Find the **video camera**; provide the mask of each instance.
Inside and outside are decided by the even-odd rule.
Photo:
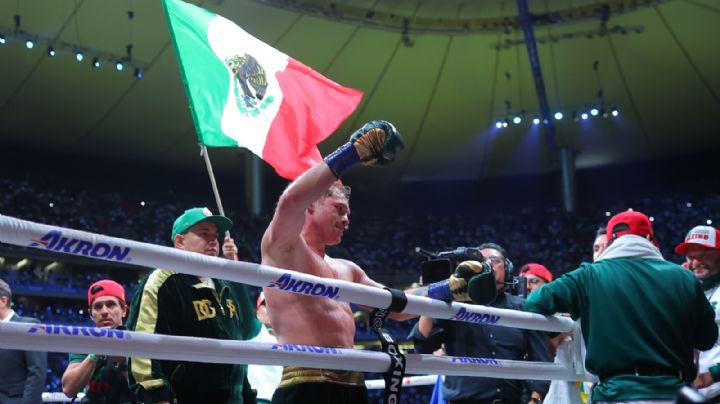
[[[484,261],[484,258],[478,248],[474,247],[459,247],[453,250],[434,252],[429,251],[420,247],[415,247],[415,253],[428,259],[421,264],[422,283],[425,285],[448,279],[453,273],[455,268],[459,263],[467,260]]]
[[[456,266],[461,262],[468,260],[472,260],[482,262],[486,260],[479,247],[458,247],[452,250],[436,252],[432,252],[420,247],[416,247],[415,252],[419,255],[428,259],[421,264],[422,284],[427,285],[431,283],[448,279],[453,273]],[[523,276],[515,276],[512,262],[506,258],[505,260],[506,276],[505,286],[511,294],[526,297],[527,291],[526,282]],[[507,279],[512,279],[508,283]]]

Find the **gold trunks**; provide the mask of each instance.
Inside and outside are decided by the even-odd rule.
[[[338,370],[320,369],[297,367],[284,367],[281,381],[279,387],[286,387],[298,384],[307,383],[330,383],[357,386],[365,386],[363,373],[359,372]]]

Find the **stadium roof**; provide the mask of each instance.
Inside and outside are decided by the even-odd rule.
[[[367,120],[381,118],[393,121],[406,138],[407,147],[395,165],[385,171],[365,170],[360,175],[369,180],[383,174],[384,181],[429,179],[469,179],[544,173],[558,169],[557,157],[548,146],[542,130],[529,122],[538,112],[538,103],[522,32],[518,27],[516,2],[509,0],[339,0],[332,2],[313,0],[207,0],[196,3],[234,21],[252,34],[342,84],[365,92],[359,108],[320,148],[325,154],[343,143],[351,131]],[[0,137],[5,154],[37,152],[49,153],[61,161],[92,157],[113,164],[156,164],[205,171],[160,0],[146,1],[65,0],[59,1],[0,1],[0,31],[6,38],[0,49]],[[577,167],[585,168],[695,154],[719,149],[720,81],[720,7],[715,0],[540,0],[528,2],[536,19],[535,31],[548,99],[552,112],[562,110],[565,118],[557,123],[556,143],[577,151]],[[246,169],[236,150],[211,150],[216,171],[227,173]],[[145,76],[138,80],[128,68],[119,73],[108,62],[116,55],[124,56],[131,42],[133,60]],[[598,105],[600,89],[606,112],[616,105],[620,116],[574,121],[571,117]],[[521,124],[497,130],[495,122],[524,112]],[[86,49],[85,59],[79,63],[71,52],[73,48]],[[89,64],[97,56],[104,65],[96,69]],[[38,42],[32,50],[25,47],[27,37]],[[56,47],[56,57],[47,55],[48,46]]]

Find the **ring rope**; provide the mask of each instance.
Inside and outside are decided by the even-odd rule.
[[[216,363],[251,364],[280,366],[285,365],[313,368],[385,373],[391,365],[389,356],[385,353],[341,348],[329,348],[309,345],[279,344],[164,335],[85,326],[4,322],[0,324],[0,348],[7,349],[87,353],[168,360]],[[513,379],[558,380],[591,380],[581,373],[582,369],[575,370],[570,366],[555,363],[417,354],[406,354],[406,374],[439,374],[455,376],[476,376]]]
[[[421,376],[404,377],[402,383],[403,387],[409,387],[435,385],[438,375],[423,375]],[[74,399],[67,397],[63,392],[42,392],[42,398],[43,402],[70,402]],[[383,389],[385,386],[385,381],[382,379],[375,379],[373,380],[365,380],[366,389],[371,390]],[[80,402],[85,395],[83,392],[77,393],[77,401]]]
[[[387,290],[334,279],[329,279],[260,264],[228,260],[162,246],[36,223],[7,216],[0,215],[0,241],[10,244],[115,262],[125,263],[155,268],[169,268],[177,272],[228,280],[260,287],[274,288],[310,296],[321,296],[366,306],[384,308],[391,304],[393,295]],[[570,319],[556,316],[544,316],[532,313],[455,302],[447,303],[438,300],[407,294],[408,304],[402,312],[436,318],[533,330],[580,333],[578,325]]]

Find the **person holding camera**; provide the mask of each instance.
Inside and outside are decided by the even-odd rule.
[[[70,398],[75,398],[80,391],[84,391],[85,395],[81,402],[98,404],[125,403],[133,403],[127,380],[127,366],[124,357],[110,357],[103,355],[70,353],[69,358],[69,364],[61,379],[64,394]],[[123,286],[114,281],[105,279],[95,282],[88,288],[88,311],[97,328],[118,328],[123,326],[123,319],[127,315],[128,309]]]
[[[543,332],[478,324],[421,316],[410,334],[417,353],[430,354],[444,344],[446,353],[452,356],[476,357],[550,362],[547,339]],[[450,404],[476,403],[513,404],[520,402],[524,384],[531,393],[528,404],[540,404],[549,387],[549,381],[527,381],[465,376],[446,376],[442,390],[443,398]],[[506,291],[506,285],[514,283],[505,280],[512,276],[511,263],[502,247],[493,243],[486,243],[479,246],[482,262],[468,261],[462,262],[455,271],[457,276],[467,271],[461,267],[483,264],[490,267],[494,276],[495,287],[494,296],[490,296],[488,305],[497,308],[524,310],[525,300]],[[427,293],[433,298],[434,286],[430,285]]]

